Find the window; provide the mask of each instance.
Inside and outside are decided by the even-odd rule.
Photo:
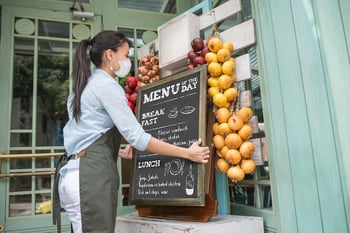
[[[156,32],[155,31],[151,31],[139,29],[122,28],[118,28],[118,31],[124,34],[128,39],[132,41],[133,45],[129,52],[129,57],[133,65],[132,69],[131,70],[131,75],[134,76],[137,74],[138,63],[137,54],[137,49],[149,42],[150,41],[145,41],[145,35],[152,33],[156,36]]]
[[[175,14],[176,12],[176,0],[165,0],[167,1],[161,0],[145,0],[141,1],[135,0],[118,0],[118,7],[125,8],[134,9],[138,10],[151,11],[163,13],[168,13]]]

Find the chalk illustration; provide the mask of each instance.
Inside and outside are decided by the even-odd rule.
[[[181,113],[186,115],[189,114],[193,113],[195,111],[195,107],[193,106],[185,106],[181,108],[180,111]]]
[[[183,173],[184,163],[186,162],[179,160],[181,159],[175,159],[165,163],[164,177],[165,176],[169,175],[176,176],[180,174],[182,175]]]
[[[194,192],[194,177],[192,173],[192,165],[190,165],[189,172],[186,176],[186,195],[192,195]]]
[[[170,118],[176,118],[178,116],[178,112],[180,112],[182,114],[187,115],[193,113],[195,111],[195,107],[190,105],[186,106],[185,106],[180,109],[180,111],[178,111],[177,107],[174,107],[169,111],[168,116]]]
[[[171,109],[168,115],[169,118],[176,118],[178,116],[178,112],[177,107],[173,107],[173,109]]]

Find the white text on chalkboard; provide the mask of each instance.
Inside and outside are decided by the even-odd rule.
[[[183,93],[197,88],[198,81],[197,83],[197,78],[195,78],[188,81],[189,82],[184,82],[175,84],[155,90],[149,93],[145,93],[143,96],[143,104],[151,102],[168,97],[171,95],[173,96],[178,94],[178,92]]]
[[[138,162],[138,167],[139,169],[144,168],[159,167],[160,165],[160,160],[152,160],[150,161],[146,161]]]

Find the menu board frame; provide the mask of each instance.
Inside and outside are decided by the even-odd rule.
[[[144,129],[155,137],[173,144],[187,148],[195,141],[201,138],[202,142],[201,146],[206,146],[207,110],[207,65],[200,65],[202,66],[175,74],[154,83],[146,85],[140,88],[138,92],[136,115]],[[129,194],[129,203],[137,205],[168,206],[205,206],[205,165],[193,162],[189,160],[165,155],[159,155],[144,151],[140,151],[134,150],[133,162]],[[189,195],[186,185],[186,177],[188,173],[192,173],[194,177],[194,189]],[[172,122],[178,117],[180,122]],[[174,133],[182,130],[187,132]],[[163,92],[170,89],[170,92]],[[169,125],[165,122],[169,121]]]

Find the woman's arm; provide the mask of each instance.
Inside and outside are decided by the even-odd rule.
[[[210,152],[209,147],[202,147],[200,146],[201,142],[201,138],[196,142],[195,142],[188,148],[179,147],[168,143],[157,139],[153,137],[152,137],[147,147],[147,151],[153,152],[153,153],[166,155],[183,158],[188,159],[195,162],[202,163],[207,163],[210,156]]]
[[[194,143],[188,148],[179,147],[157,139],[152,137],[148,145],[146,150],[153,153],[166,155],[183,158],[191,160],[195,162],[202,163],[207,163],[210,156],[210,152],[209,147],[200,147],[201,139]],[[126,159],[132,159],[132,155],[133,149],[131,145],[127,145],[124,149],[119,149],[119,157]]]

